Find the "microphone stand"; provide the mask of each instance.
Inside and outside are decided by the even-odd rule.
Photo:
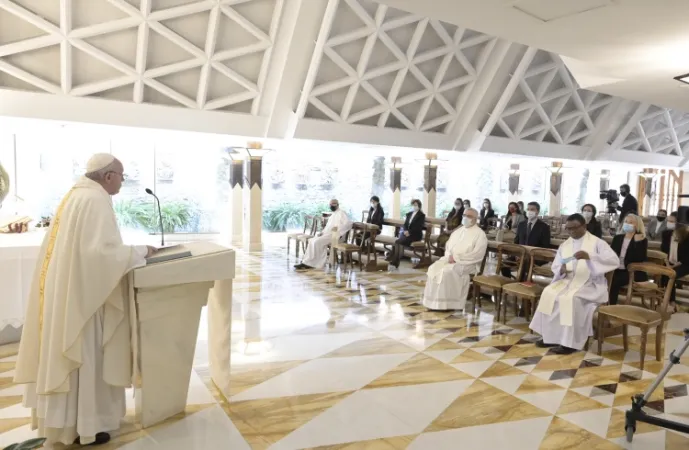
[[[165,247],[164,234],[164,230],[162,216],[162,212],[159,198],[158,197],[151,189],[147,188],[146,187],[145,192],[150,195],[155,199],[157,206],[158,213],[159,219],[159,224],[161,235],[161,247]]]

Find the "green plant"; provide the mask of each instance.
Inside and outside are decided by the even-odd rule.
[[[158,232],[160,227],[158,212],[154,203],[144,199],[134,199],[118,202],[115,206],[115,212],[120,226],[134,228],[142,228],[148,232]],[[174,200],[170,201],[161,202],[161,208],[163,228],[166,233],[171,233],[177,231],[181,231],[191,223],[194,216],[198,214],[197,208],[190,202],[186,200]]]
[[[44,438],[33,438],[20,443],[16,443],[4,448],[3,450],[32,450],[42,448],[44,443],[48,439]]]
[[[277,205],[264,209],[262,217],[263,228],[269,231],[282,232],[292,228],[299,228],[303,227],[305,215],[317,215],[329,209],[328,204],[314,205],[309,205],[301,203],[282,203]]]

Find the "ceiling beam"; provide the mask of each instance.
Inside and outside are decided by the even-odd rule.
[[[458,150],[467,150],[460,144],[467,139],[467,134],[473,135],[477,130],[482,117],[490,110],[488,104],[494,97],[497,92],[504,84],[509,76],[509,70],[523,47],[518,44],[514,44],[502,39],[496,39],[488,56],[474,83],[473,87],[463,106],[458,112],[458,117],[450,134],[454,142],[453,149]]]
[[[651,105],[647,103],[637,103],[636,109],[625,125],[619,132],[614,141],[610,145],[610,150],[613,151],[621,150],[622,146],[629,135],[638,124],[644,117]]]
[[[259,116],[268,118],[265,136],[276,138],[292,138],[294,134],[298,118],[302,117],[308,103],[308,95],[314,84],[324,47],[330,32],[330,28],[339,4],[339,0],[285,0],[281,22],[277,32],[269,68],[258,109]]]
[[[598,126],[594,133],[590,134],[583,142],[583,146],[590,147],[584,159],[589,160],[598,160],[602,158],[605,153],[610,147],[609,142],[614,137],[614,133],[622,127],[624,119],[636,106],[636,102],[615,97],[612,102],[608,105],[597,120]]]

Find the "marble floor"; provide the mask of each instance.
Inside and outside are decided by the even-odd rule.
[[[297,274],[290,268],[296,261],[281,247],[271,247],[261,254],[238,254],[234,299],[232,396],[223,399],[208,378],[205,326],[201,329],[186,412],[150,429],[140,430],[133,419],[133,404],[120,434],[104,450],[273,449],[493,449],[689,449],[689,436],[641,424],[632,445],[624,440],[624,412],[629,406],[631,396],[646,389],[664,364],[655,361],[652,335],[645,370],[639,370],[638,335],[632,332],[630,351],[625,353],[618,337],[605,341],[603,354],[580,352],[563,357],[536,347],[525,321],[508,314],[507,324],[496,323],[490,302],[484,301],[482,310],[471,314],[427,312],[419,303],[426,275],[403,264],[399,271],[374,273],[317,271]],[[21,406],[20,387],[12,385],[16,347],[0,347],[0,447],[34,436],[29,427],[29,412]],[[689,355],[674,369],[654,394],[648,412],[689,424]],[[682,342],[682,327],[689,327],[689,314],[679,313],[669,322],[664,347],[665,356]]]

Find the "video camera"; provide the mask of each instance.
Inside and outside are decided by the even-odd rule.
[[[607,204],[605,213],[610,214],[616,214],[617,212],[616,205],[620,198],[617,191],[613,189],[600,191],[599,199],[607,201]]]

